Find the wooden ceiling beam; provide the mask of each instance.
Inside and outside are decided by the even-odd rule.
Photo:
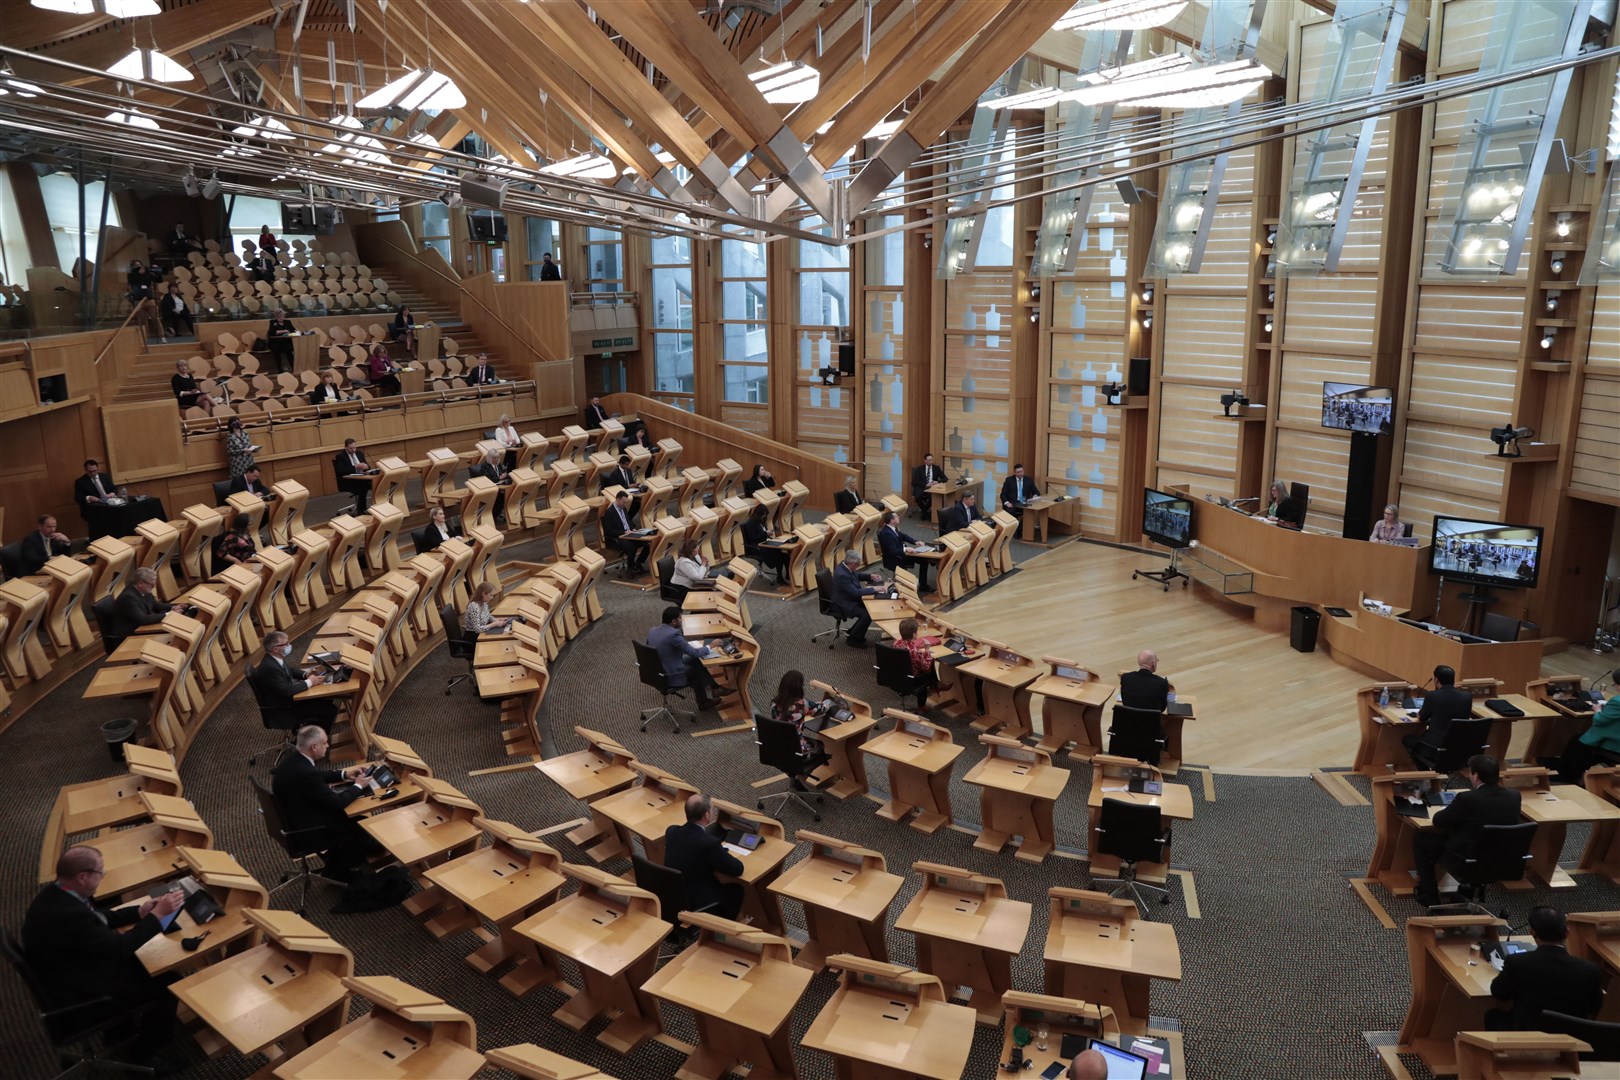
[[[6,46],[24,50],[32,50],[87,34],[117,20],[112,17],[103,15],[81,16],[49,11],[17,3],[7,12],[7,27],[0,39]]]
[[[188,60],[181,54],[270,16],[271,8],[264,0],[210,0],[175,8],[156,18],[116,21],[102,30],[36,49],[35,55],[99,69],[106,69],[135,47],[155,47],[182,64]],[[33,70],[40,78],[69,85],[84,85],[114,81],[112,76],[81,75],[63,79],[61,69],[17,61],[17,73],[26,79],[25,68]]]

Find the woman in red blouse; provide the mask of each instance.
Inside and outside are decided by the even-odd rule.
[[[901,639],[895,644],[910,654],[912,676],[922,680],[919,687],[917,706],[919,710],[925,709],[928,693],[938,684],[931,650],[940,644],[941,638],[929,636],[917,637],[918,624],[915,619],[907,618],[900,623]]]
[[[232,521],[229,531],[220,539],[218,546],[219,561],[234,565],[243,563],[253,558],[256,554],[257,550],[249,530],[249,517],[244,514],[238,514]]]

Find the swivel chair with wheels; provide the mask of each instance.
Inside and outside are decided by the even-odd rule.
[[[659,955],[660,960],[673,956],[688,947],[699,936],[696,929],[682,925],[679,920],[680,912],[687,911],[709,912],[716,904],[712,903],[699,907],[692,907],[688,902],[684,879],[680,872],[649,860],[638,854],[632,853],[633,878],[636,886],[653,893],[659,901],[661,918],[674,928],[661,944]]]
[[[473,660],[475,655],[476,637],[463,628],[460,618],[453,605],[442,606],[440,614],[446,633],[446,638],[449,654],[454,659],[464,661],[466,668],[465,672],[450,677],[446,682],[445,695],[449,695],[456,685],[474,678]]]
[[[813,635],[811,639],[812,643],[830,635],[833,639],[828,648],[833,649],[844,628],[844,624],[853,620],[844,614],[832,597],[832,584],[833,576],[831,572],[823,570],[816,573],[815,577],[819,614],[833,619],[833,626]]]
[[[282,849],[291,865],[282,875],[280,883],[269,891],[268,897],[293,884],[301,886],[297,913],[302,916],[306,908],[309,883],[312,879],[335,885],[343,885],[340,881],[324,876],[311,866],[311,859],[323,855],[328,848],[327,829],[319,826],[290,830],[286,828],[279,803],[272,792],[256,778],[249,776],[268,837]]]
[[[910,653],[895,646],[877,643],[874,648],[874,669],[878,685],[894,692],[904,699],[924,694],[930,684],[926,677],[912,674]]]
[[[1160,764],[1166,744],[1161,713],[1154,710],[1137,709],[1116,703],[1113,708],[1109,737],[1108,755],[1139,760],[1155,767]]]
[[[675,561],[671,556],[666,555],[660,559],[657,565],[657,571],[660,598],[670,603],[681,604],[684,600],[689,590],[683,586],[676,585],[673,580]]]
[[[822,793],[804,789],[802,778],[816,768],[823,760],[820,755],[805,754],[801,747],[799,732],[793,723],[756,717],[756,741],[759,747],[759,762],[788,776],[790,789],[766,796],[757,802],[758,809],[767,811],[767,804],[775,800],[777,805],[768,809],[775,816],[779,816],[781,807],[790,802],[811,813],[815,822],[821,821],[819,811],[805,800],[804,794],[820,803],[823,799]]]
[[[266,730],[279,732],[281,736],[279,740],[255,752],[250,758],[250,765],[256,765],[260,757],[274,751],[276,756],[272,761],[272,766],[278,762],[283,754],[294,745],[294,736],[301,725],[299,717],[292,710],[268,700],[255,679],[256,667],[249,663],[244,670],[245,679],[252,692],[259,710],[262,725]]]
[[[133,1023],[150,1005],[128,1010],[112,998],[105,996],[64,1004],[54,1000],[23,951],[20,943],[9,933],[0,934],[0,950],[26,986],[36,1015],[59,1062],[67,1066],[55,1080],[104,1070],[141,1075],[154,1075],[154,1068],[116,1060],[103,1055],[118,1049],[133,1038]],[[117,1043],[108,1041],[112,1031],[120,1028],[132,1034]]]
[[[1410,754],[1418,767],[1449,775],[1464,769],[1472,756],[1489,753],[1490,728],[1493,721],[1487,718],[1451,719],[1438,748],[1419,742]]]
[[[410,531],[415,555],[419,555],[427,553],[435,549],[437,545],[430,539],[434,531],[431,526],[424,526]]]
[[[14,579],[21,576],[22,542],[18,541],[0,547],[0,576],[7,580]]]
[[[645,732],[652,720],[661,718],[669,720],[675,733],[680,733],[679,715],[687,716],[695,724],[696,712],[689,710],[675,710],[670,707],[671,699],[685,700],[684,688],[671,687],[665,674],[657,651],[643,642],[632,640],[638,671],[639,680],[642,684],[658,691],[663,699],[659,707],[641,711],[641,731]]]
[[[1139,862],[1163,862],[1170,835],[1168,830],[1164,829],[1159,806],[1133,803],[1105,797],[1102,803],[1097,830],[1099,837],[1098,848],[1100,853],[1118,857],[1121,861],[1119,887],[1110,895],[1118,897],[1128,893],[1147,917],[1148,911],[1143,892],[1159,894],[1161,904],[1169,904],[1170,898],[1166,888],[1138,882],[1135,869]]]
[[[1450,872],[1460,886],[1473,891],[1473,899],[1467,902],[1467,910],[1471,913],[1507,919],[1505,906],[1500,912],[1491,912],[1484,903],[1488,885],[1523,880],[1531,857],[1530,852],[1539,824],[1532,821],[1505,826],[1491,825],[1482,827],[1470,851],[1464,854],[1462,863],[1455,866]]]

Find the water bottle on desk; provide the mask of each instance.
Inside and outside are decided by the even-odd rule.
[[[1380,708],[1387,707],[1390,701],[1390,689],[1386,686],[1381,688],[1379,699],[1379,704]]]

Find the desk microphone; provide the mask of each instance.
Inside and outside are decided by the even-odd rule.
[[[1258,504],[1260,498],[1256,497],[1251,497],[1232,500],[1229,505],[1235,508],[1245,504]]]

